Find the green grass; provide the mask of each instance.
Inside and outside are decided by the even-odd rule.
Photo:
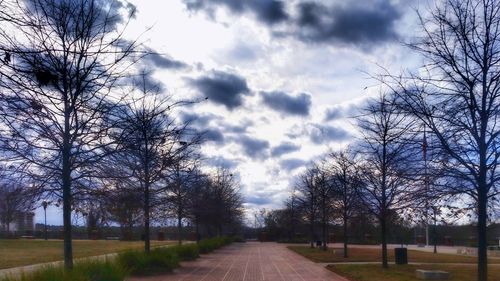
[[[384,269],[379,265],[350,265],[341,264],[337,265],[330,265],[326,268],[338,274],[348,278],[352,281],[417,281],[415,270],[419,269],[444,270],[450,273],[450,281],[469,281],[477,279],[476,275],[477,273],[476,266],[472,265],[464,266],[440,264],[441,265],[391,265],[388,269]],[[496,265],[488,268],[489,281],[500,281],[500,266]]]
[[[123,281],[128,274],[128,271],[117,263],[108,261],[88,261],[84,262],[76,263],[72,271],[65,271],[62,266],[48,266],[46,267],[31,273],[23,274],[19,277],[7,277],[0,280],[1,281]]]
[[[377,248],[349,248],[348,252],[349,257],[344,259],[342,249],[336,248],[331,248],[326,251],[316,248],[311,248],[307,246],[290,246],[287,248],[315,262],[333,263],[338,262],[377,262],[381,261],[381,249]],[[408,250],[408,261],[411,262],[434,263],[468,263],[473,264],[477,263],[477,258],[468,256],[447,254],[435,254],[430,252],[426,252],[414,250]],[[389,248],[388,253],[389,261],[394,261],[394,250]],[[500,264],[500,259],[493,259],[489,258],[489,263],[496,264]]]
[[[27,265],[63,260],[63,244],[62,240],[20,240],[0,240],[0,269],[10,268]],[[141,249],[145,246],[143,241],[117,241],[95,240],[73,240],[73,249],[74,257],[78,258],[94,256],[134,249]],[[152,246],[154,247],[172,244],[175,242],[152,241]]]

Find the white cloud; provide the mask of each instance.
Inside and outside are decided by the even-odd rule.
[[[311,45],[291,37],[279,38],[272,35],[272,31],[252,13],[231,14],[225,9],[218,10],[216,22],[205,14],[189,12],[181,0],[157,1],[146,1],[132,0],[138,10],[137,18],[131,23],[127,33],[128,38],[137,38],[158,52],[168,54],[171,59],[187,63],[189,67],[180,71],[158,70],[154,76],[166,85],[167,92],[177,98],[195,97],[199,92],[189,84],[195,78],[217,71],[236,73],[245,79],[252,94],[242,96],[242,105],[229,110],[222,106],[207,102],[188,108],[190,114],[214,114],[217,118],[205,124],[206,128],[218,130],[224,137],[224,143],[209,142],[202,149],[203,153],[215,163],[226,163],[240,175],[244,195],[252,201],[248,208],[267,207],[278,207],[286,196],[289,185],[300,169],[289,170],[283,169],[282,165],[287,158],[291,164],[293,159],[308,162],[330,149],[338,149],[346,145],[350,139],[319,136],[317,130],[335,135],[334,128],[355,134],[353,124],[344,117],[325,123],[325,111],[338,105],[357,104],[368,96],[377,93],[379,87],[372,87],[376,82],[370,79],[368,74],[373,74],[381,71],[378,64],[396,71],[404,67],[413,67],[418,60],[396,42],[385,44],[378,49],[376,45],[371,51],[332,44]],[[280,91],[288,93],[307,93],[311,95],[310,115],[288,118],[264,106],[258,94],[262,91]],[[237,126],[246,128],[246,136],[267,142],[267,155],[261,154],[252,159],[238,140]],[[286,154],[276,154],[274,158],[270,152],[272,148],[285,142],[292,142],[301,148]],[[400,34],[411,33],[415,18],[404,14],[397,29]],[[288,6],[287,11],[291,13],[292,9]],[[144,32],[150,26],[151,30]]]

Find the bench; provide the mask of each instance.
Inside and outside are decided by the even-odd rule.
[[[26,235],[24,236],[20,236],[21,239],[35,239],[35,237],[30,235]]]
[[[416,270],[416,275],[417,279],[426,280],[448,280],[449,278],[449,273],[444,271],[434,270],[422,270],[418,269],[420,270]]]

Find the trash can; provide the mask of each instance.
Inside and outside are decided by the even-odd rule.
[[[408,264],[407,248],[395,248],[395,262],[397,265],[401,265]]]
[[[317,240],[316,243],[316,247],[321,247],[322,245],[322,241],[321,240]]]

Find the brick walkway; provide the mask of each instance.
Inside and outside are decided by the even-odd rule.
[[[310,281],[318,281],[322,280],[339,281],[349,281],[329,271],[322,266],[314,263],[287,249],[285,245],[274,243],[268,243],[248,242],[246,243],[235,243],[208,255],[205,255],[196,261],[183,263],[181,267],[172,274],[161,276],[142,278],[131,278],[127,281],[208,281],[223,280],[232,281],[239,280],[250,281],[257,280]]]

